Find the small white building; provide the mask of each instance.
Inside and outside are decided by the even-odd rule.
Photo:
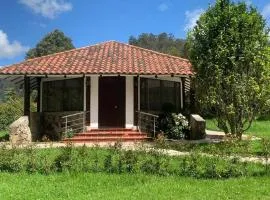
[[[30,118],[32,121],[39,121],[39,129],[48,134],[59,131],[62,126],[67,126],[64,116],[72,115],[75,121],[77,118],[73,116],[83,113],[83,123],[89,129],[119,128],[124,129],[134,129],[138,128],[138,114],[142,113],[147,114],[157,114],[161,112],[164,105],[170,104],[175,112],[181,112],[184,108],[184,96],[186,82],[193,73],[191,65],[189,61],[185,59],[114,41],[110,41],[99,44],[67,51],[37,58],[27,60],[20,63],[1,68],[0,73],[1,77],[12,81],[18,84],[24,84],[25,96],[24,114],[30,116],[30,95],[31,89],[37,89],[38,93],[37,104],[37,112],[41,118],[38,120]]]

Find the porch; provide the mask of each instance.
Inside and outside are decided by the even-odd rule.
[[[157,76],[85,76],[77,76],[39,77],[40,81],[39,88],[39,112],[29,112],[31,130],[35,140],[49,139],[50,140],[60,140],[70,134],[76,134],[74,141],[109,140],[114,140],[121,139],[124,141],[148,139],[154,137],[157,132],[157,116],[162,112],[164,105],[171,105],[174,112],[183,112],[188,99],[186,96],[189,89],[189,83],[187,83],[187,77]],[[26,87],[31,84],[25,84],[25,99],[30,98],[30,88]],[[28,114],[28,106],[25,104],[25,113]],[[24,83],[27,81],[28,77],[24,77]]]

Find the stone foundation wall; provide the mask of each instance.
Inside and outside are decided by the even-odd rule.
[[[83,111],[66,111],[64,112],[46,112],[42,113],[42,127],[41,125],[42,134],[43,138],[45,136],[49,138],[51,140],[61,140],[63,136],[64,129],[63,128],[65,124],[63,122],[65,121],[61,118],[64,116],[77,113]],[[75,121],[73,122],[68,122],[68,125],[73,127],[71,128],[75,129],[80,127],[76,127],[75,123],[79,123],[81,121]],[[69,121],[75,120],[79,117],[78,116],[74,116],[74,117],[69,118]]]

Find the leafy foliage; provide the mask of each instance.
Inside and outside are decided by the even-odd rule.
[[[56,29],[56,30],[53,31],[49,33],[37,44],[35,48],[30,49],[26,54],[26,59],[28,59],[43,56],[72,49],[75,48],[72,43],[72,40],[66,36],[64,34],[62,31]]]
[[[71,144],[63,148],[49,149],[38,149],[34,147],[29,147],[25,149],[8,148],[4,147],[0,148],[0,172],[8,172],[12,173],[23,172],[31,173],[52,174],[56,172],[67,172],[71,173],[88,172],[94,173],[101,172],[113,174],[115,173],[149,174],[164,176],[172,175],[177,176],[182,176],[198,178],[217,179],[244,176],[257,176],[266,175],[270,172],[261,163],[242,163],[237,157],[229,158],[221,158],[217,156],[204,156],[196,153],[192,153],[187,156],[181,156],[173,157],[164,155],[158,151],[152,150],[144,151],[143,149],[139,151],[107,149],[80,147],[75,149]],[[95,158],[98,154],[98,159]]]
[[[7,99],[5,99],[7,95],[6,94],[7,91],[9,91],[13,90],[17,92],[18,94],[19,92],[19,88],[11,82],[7,80],[3,79],[0,78],[0,103],[5,101]]]
[[[18,93],[14,88],[10,88],[6,90],[5,89],[4,94],[5,94],[3,98],[4,99],[2,103],[0,103],[0,130],[7,130],[9,125],[23,115],[23,97],[20,95]],[[30,107],[31,107],[31,111],[36,110],[36,104],[34,103],[32,97]]]
[[[189,133],[190,127],[189,129],[189,124],[185,116],[180,113],[179,114],[173,113],[164,113],[160,115],[158,119],[158,124],[159,130],[160,130],[170,139],[182,139],[187,137]]]
[[[6,98],[8,99],[4,102],[0,104],[0,130],[5,130],[10,124],[21,116],[23,115],[23,101],[22,97],[17,96],[15,93],[10,93]]]
[[[162,33],[155,35],[151,33],[142,33],[142,34],[137,37],[137,38],[133,36],[130,36],[129,40],[129,44],[133,45],[152,50],[168,54],[175,56],[186,57],[186,55],[185,40],[175,38],[172,34]]]
[[[218,126],[226,133],[230,133],[240,138],[243,132],[249,128],[256,115],[258,115],[262,109],[269,105],[270,80],[269,71],[269,48],[268,31],[265,21],[254,7],[248,7],[244,2],[240,3],[235,3],[230,0],[217,0],[216,4],[208,9],[199,19],[194,29],[189,33],[187,46],[189,50],[189,57],[196,73],[196,96],[202,108],[214,108],[218,122]]]

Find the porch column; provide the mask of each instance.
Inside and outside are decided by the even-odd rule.
[[[133,76],[126,76],[126,124],[126,128],[133,128],[134,126],[134,80]]]
[[[97,76],[92,76],[90,80],[91,81],[90,88],[91,86],[90,93],[90,127],[93,128],[98,128],[98,114],[99,108],[98,110],[99,102],[99,84],[99,77]]]
[[[138,92],[137,90],[138,94],[138,107],[137,108],[139,113],[140,111],[140,76],[138,76]]]
[[[181,92],[182,96],[181,94],[182,98],[181,97],[182,101],[181,99],[182,102],[181,107],[183,111],[185,107],[185,82],[186,78],[182,77],[181,80]]]
[[[30,78],[26,76],[24,78],[24,116],[30,116]]]
[[[40,102],[41,96],[41,88],[40,87],[41,83],[41,79],[39,76],[37,79],[37,112],[40,112],[40,103],[41,101]]]
[[[83,85],[84,89],[83,94],[84,95],[83,98],[83,110],[85,113],[86,109],[86,78],[84,74],[83,81]]]

